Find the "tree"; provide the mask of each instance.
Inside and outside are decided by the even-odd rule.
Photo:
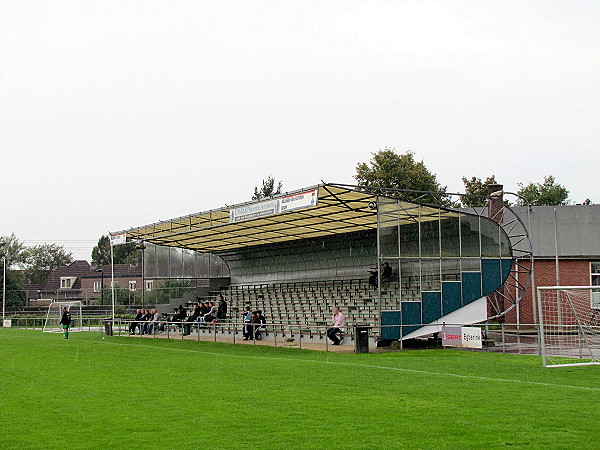
[[[417,162],[414,158],[414,153],[409,151],[403,154],[397,154],[394,148],[387,147],[374,153],[369,163],[359,163],[356,167],[356,173],[354,177],[361,186],[372,191],[378,188],[386,188],[433,192],[431,193],[407,192],[385,192],[386,195],[400,198],[404,200],[438,204],[449,206],[451,202],[448,196],[444,194],[447,188],[438,183],[436,175],[427,169],[423,161]]]
[[[465,193],[469,195],[481,196],[488,197],[488,187],[493,184],[497,184],[494,174],[490,177],[487,177],[485,181],[483,181],[477,177],[472,177],[469,181],[466,177],[462,177],[462,181],[465,188]],[[464,207],[477,207],[486,206],[487,202],[486,198],[479,197],[463,196],[460,201]]]
[[[13,233],[9,236],[4,236],[0,237],[0,259],[6,258],[6,266],[8,267],[14,264],[23,264],[25,259],[25,254],[24,252],[25,248],[24,244],[19,241]]]
[[[139,258],[139,252],[136,243],[130,241],[130,243],[119,245],[113,247],[113,260],[114,264],[128,264]],[[110,240],[108,235],[102,235],[99,239],[97,244],[93,249],[91,255],[93,261],[100,265],[111,265],[111,255]]]
[[[272,197],[276,195],[281,194],[282,188],[282,183],[283,182],[279,181],[275,189],[275,180],[270,174],[267,179],[262,181],[262,188],[255,186],[253,195],[251,200],[257,200],[257,201]]]
[[[526,202],[522,199],[518,199],[518,204],[523,205],[529,204],[538,206],[543,205],[566,205],[570,203],[568,199],[569,191],[563,186],[557,183],[552,175],[549,175],[544,177],[543,183],[535,183],[531,182],[525,186],[521,183],[518,183],[519,189],[517,193],[528,201]]]
[[[46,280],[49,274],[54,268],[71,264],[73,261],[73,256],[71,252],[65,251],[61,245],[55,244],[42,244],[29,247],[24,251],[25,255],[25,275],[27,284],[43,284]]]

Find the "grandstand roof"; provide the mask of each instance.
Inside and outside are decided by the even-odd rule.
[[[291,192],[258,202],[250,202],[194,214],[110,234],[114,235],[126,233],[127,240],[140,240],[159,245],[178,247],[203,252],[217,253],[252,246],[340,234],[377,228],[377,195],[341,185],[322,184],[317,186]],[[437,219],[440,214],[452,216],[458,213],[435,207],[393,200],[393,220],[397,224],[398,216],[395,211],[401,210],[400,222],[405,223]]]

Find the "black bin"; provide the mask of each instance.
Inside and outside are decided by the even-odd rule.
[[[370,324],[356,324],[354,328],[355,328],[355,353],[369,353],[369,338]]]
[[[104,322],[105,335],[110,336],[114,335],[113,334],[113,325],[112,320],[106,320],[102,321]]]

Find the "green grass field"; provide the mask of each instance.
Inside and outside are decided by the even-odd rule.
[[[452,449],[514,447],[543,448],[598,448],[600,435],[600,366],[544,369],[537,357],[444,350],[405,351],[396,353],[352,355],[267,347],[171,340],[118,337],[103,338],[99,333],[73,333],[68,341],[58,334],[21,330],[0,330],[0,448],[190,448],[197,447],[220,448],[448,448]]]

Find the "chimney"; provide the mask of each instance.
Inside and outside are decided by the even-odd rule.
[[[489,184],[488,187],[488,196],[492,197],[488,201],[488,218],[498,223],[502,223],[503,209],[503,185],[499,184]]]

